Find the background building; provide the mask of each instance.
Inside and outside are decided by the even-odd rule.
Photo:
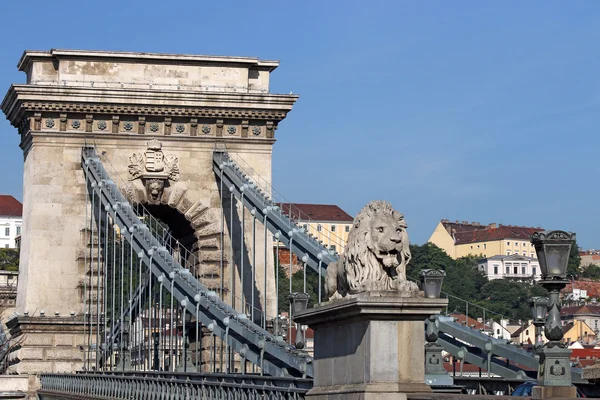
[[[512,255],[516,254],[531,258],[537,258],[534,248],[530,241],[530,236],[535,232],[544,230],[541,228],[526,227],[494,224],[483,225],[478,222],[457,221],[441,220],[428,240],[441,248],[451,257],[456,259],[468,255],[488,257],[499,255]]]
[[[521,280],[532,279],[537,280],[541,279],[541,272],[538,260],[534,258],[516,254],[511,255],[498,255],[486,258],[478,262],[478,267],[486,276],[488,280],[499,279],[506,279]]]
[[[0,195],[0,248],[16,248],[15,238],[21,234],[22,218],[22,204],[11,195]]]
[[[341,253],[344,248],[348,238],[348,234],[352,225],[353,217],[336,205],[314,204],[288,203],[278,203],[278,205],[286,215],[290,216],[298,225],[314,236],[328,248]]]
[[[600,306],[595,304],[586,304],[586,305],[566,307],[562,307],[560,311],[561,319],[565,324],[569,324],[579,320],[584,322],[595,335],[600,334]]]
[[[591,265],[595,265],[600,266],[600,250],[592,249],[588,250],[583,250],[579,252],[579,254],[581,258],[581,266],[584,267]]]

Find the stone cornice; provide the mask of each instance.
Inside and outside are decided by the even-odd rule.
[[[104,89],[89,87],[72,87],[29,85],[12,85],[0,106],[11,123],[16,126],[22,118],[25,112],[42,112],[46,111],[61,112],[115,114],[131,115],[136,114],[144,115],[204,117],[217,118],[242,118],[281,121],[291,109],[298,97],[294,95],[227,93],[179,91],[164,91],[136,89]]]
[[[119,62],[133,61],[138,62],[167,62],[170,64],[205,64],[209,63],[214,64],[238,64],[254,66],[272,71],[279,65],[279,61],[271,60],[261,60],[256,57],[219,56],[205,55],[177,54],[157,53],[90,50],[53,49],[48,51],[32,50],[28,50],[24,52],[17,65],[20,71],[26,71],[34,60],[47,59],[47,60],[66,59],[71,59],[75,58],[82,59],[100,60],[108,62],[112,61]]]

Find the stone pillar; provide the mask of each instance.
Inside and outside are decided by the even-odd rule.
[[[430,315],[438,314],[447,303],[447,299],[403,297],[394,292],[366,292],[355,296],[320,304],[296,316],[295,321],[308,326],[314,330],[314,370],[315,376],[314,387],[308,393],[307,397],[320,400],[331,399],[366,399],[389,400],[406,399],[407,393],[424,392],[431,392],[431,388],[425,384],[424,367],[424,322]]]

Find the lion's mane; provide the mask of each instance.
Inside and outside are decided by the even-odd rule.
[[[348,293],[355,293],[371,289],[382,290],[396,290],[399,282],[406,281],[406,266],[411,258],[408,236],[406,232],[407,226],[403,215],[394,209],[388,201],[372,201],[363,208],[354,219],[353,227],[350,231],[346,247],[340,259],[328,267],[333,269],[328,274],[328,279],[337,280],[335,285],[328,284],[329,296],[333,295],[332,291],[336,290],[343,297]],[[398,264],[393,271],[386,272],[381,262],[375,255],[371,235],[371,223],[378,215],[390,216],[398,222],[402,230],[401,235],[400,251],[398,253]]]

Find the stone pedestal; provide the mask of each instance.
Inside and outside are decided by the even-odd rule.
[[[540,349],[538,353],[540,357],[540,367],[538,375],[538,384],[541,386],[560,386],[571,387],[571,377],[570,358],[571,350],[557,346],[549,347],[550,342]]]
[[[19,316],[8,321],[7,326],[10,330],[11,340],[19,344],[10,359],[17,357],[20,362],[10,367],[10,373],[33,374],[44,372],[66,372],[71,373],[83,367],[84,326],[83,317],[56,317],[52,316],[42,317],[33,317]]]
[[[577,396],[576,386],[534,386],[532,389],[532,399],[536,399],[544,400],[542,399],[563,398],[576,398]]]
[[[314,368],[315,374],[314,387],[307,394],[312,399],[406,399],[406,393],[431,392],[431,388],[424,383],[424,320],[432,314],[438,314],[447,303],[447,299],[433,299],[400,297],[394,292],[371,292],[359,294],[355,297],[332,301],[318,305],[296,316],[295,321],[309,326],[314,330]]]

